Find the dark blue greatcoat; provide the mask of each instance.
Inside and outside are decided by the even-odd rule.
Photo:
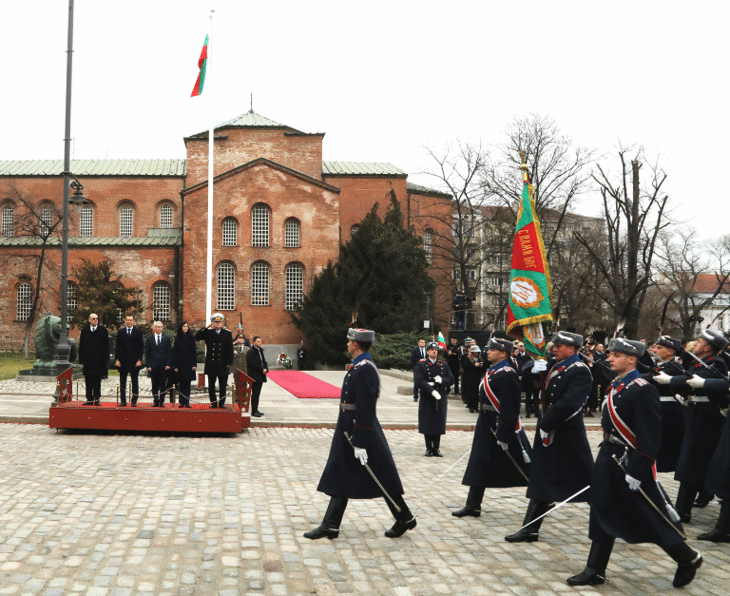
[[[355,404],[356,410],[340,410],[331,446],[329,457],[321,477],[317,490],[330,496],[363,499],[382,497],[383,493],[354,454],[354,450],[345,437],[345,431],[349,434],[354,445],[367,450],[369,467],[390,495],[402,495],[404,491],[388,444],[376,415],[376,405],[380,389],[379,373],[368,352],[355,358],[344,379],[341,393],[340,404]]]
[[[582,412],[592,386],[592,378],[589,370],[577,353],[555,364],[550,371],[543,397],[543,414],[536,427],[529,485],[526,494],[528,498],[546,502],[563,501],[589,484],[590,475],[593,459],[587,437]],[[551,444],[545,446],[539,433],[541,429],[551,434]],[[573,500],[577,502],[588,500],[587,490]]]
[[[679,481],[689,483],[701,488],[705,482],[707,467],[717,447],[724,421],[718,405],[709,400],[706,389],[702,388],[694,389],[687,385],[686,379],[693,375],[703,378],[716,378],[726,375],[727,371],[724,361],[717,356],[708,356],[702,361],[709,366],[713,366],[715,370],[710,369],[695,361],[687,369],[686,375],[673,377],[669,385],[674,391],[686,397],[692,395],[692,400],[686,408],[685,433],[677,464],[674,478]]]
[[[714,494],[723,499],[730,499],[730,416],[726,416],[717,447],[710,461],[707,471],[705,482],[705,490],[709,493]],[[727,408],[730,403],[730,395],[727,381],[722,379],[705,380],[705,390],[712,402],[722,408]]]
[[[519,422],[520,400],[520,382],[517,373],[507,359],[490,367],[485,375],[491,391],[499,401],[500,410],[499,414],[490,410],[485,410],[483,406],[493,406],[482,383],[479,390],[480,411],[476,426],[469,461],[461,484],[483,488],[494,487],[526,486],[527,482],[511,460],[498,444],[497,440],[508,444],[510,455],[529,478],[530,465],[524,461],[523,449],[530,457],[531,447],[523,429],[516,430]]]
[[[630,441],[617,430],[609,413],[608,397],[603,407],[602,428],[623,444],[607,440],[602,441],[591,476],[589,536],[593,539],[600,538],[599,528],[606,533],[630,543],[653,543],[663,547],[674,546],[685,541],[676,530],[683,530],[679,522],[668,523],[671,519],[668,498],[654,477],[653,467],[661,446],[661,409],[658,391],[634,370],[611,384],[613,406],[622,424],[630,429],[636,440],[636,448],[629,447]],[[641,482],[641,488],[667,519],[662,518],[640,492],[631,490],[625,478],[627,473]],[[613,459],[614,455],[623,461],[625,472]]]
[[[449,391],[454,382],[452,373],[446,362],[439,360],[433,363],[427,358],[418,362],[414,368],[414,383],[419,393],[419,410],[418,415],[419,425],[418,432],[427,436],[432,436],[445,434]],[[442,398],[438,401],[432,394],[434,388],[438,391]],[[435,376],[440,376],[442,380],[441,384],[428,385],[434,382]]]
[[[191,332],[183,333],[177,335],[173,348],[173,366],[178,369],[178,377],[186,380],[194,381],[196,377],[196,370],[192,370],[197,366],[197,356],[196,341]]]
[[[671,472],[675,471],[684,436],[686,407],[674,398],[676,390],[670,386],[656,383],[652,378],[658,373],[662,372],[670,376],[684,375],[684,369],[679,360],[672,360],[663,363],[652,372],[642,375],[644,379],[656,387],[660,395],[661,407],[662,430],[660,451],[657,457],[657,472]]]

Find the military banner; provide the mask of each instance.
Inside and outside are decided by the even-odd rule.
[[[547,342],[543,324],[553,321],[550,299],[552,290],[548,264],[539,222],[535,210],[532,187],[527,174],[527,165],[522,164],[524,184],[514,239],[512,257],[507,322],[507,332],[510,336],[523,342],[527,351],[538,356],[544,356]]]

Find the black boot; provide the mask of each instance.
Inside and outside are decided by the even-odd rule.
[[[417,522],[404,500],[402,495],[392,495],[395,506],[386,496],[385,500],[395,519],[395,524],[383,534],[387,537],[393,538],[402,536],[406,531],[416,527]],[[396,510],[395,505],[397,505],[400,511]]]
[[[715,527],[712,531],[702,534],[697,537],[698,540],[726,543],[730,543],[730,499],[724,499],[722,503],[720,514],[716,523]]]
[[[532,521],[545,513],[552,508],[552,504],[537,500],[531,499],[529,503],[525,518],[523,522],[524,527],[514,534],[505,536],[505,540],[512,543],[523,542],[534,542],[538,540],[539,532],[543,519]]]
[[[692,506],[697,493],[697,488],[693,485],[688,483],[682,482],[679,487],[675,505],[675,508],[680,517],[681,522],[686,524],[691,522]]]
[[[443,457],[439,449],[440,445],[440,443],[441,435],[436,435],[432,437],[433,450],[432,455],[435,457]]]
[[[131,400],[131,406],[133,407],[137,407],[138,395],[134,395],[133,393]]]
[[[605,572],[612,550],[614,542],[612,538],[606,536],[601,540],[592,542],[586,566],[583,572],[567,579],[567,583],[572,586],[587,585],[599,585],[605,583]]]
[[[313,530],[304,533],[304,537],[314,540],[325,537],[329,539],[337,538],[339,534],[339,527],[349,499],[342,497],[332,497],[325,514],[322,524]]]
[[[481,515],[481,505],[485,489],[482,487],[470,487],[465,508],[452,512],[452,515],[458,517],[463,517],[467,516],[478,517]]]
[[[671,547],[664,547],[665,552],[667,552],[674,561],[678,563],[678,567],[673,580],[673,586],[678,588],[689,584],[694,578],[703,561],[701,554],[688,546],[686,542],[683,542],[678,545]]]
[[[698,495],[694,501],[692,507],[695,508],[704,508],[714,499],[714,495],[710,493],[706,493],[701,490]]]
[[[425,435],[425,437],[426,451],[424,455],[427,457],[429,457],[433,456],[433,444],[432,437],[429,435]]]

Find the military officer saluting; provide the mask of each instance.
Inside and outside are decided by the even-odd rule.
[[[215,313],[211,318],[211,323],[207,328],[201,329],[195,334],[195,339],[206,343],[206,356],[204,372],[207,377],[210,408],[223,408],[225,403],[227,379],[233,359],[233,341],[231,332],[223,327],[223,314]],[[216,399],[216,381],[218,382],[219,392],[219,399]]]
[[[418,362],[414,368],[414,384],[419,393],[419,432],[425,436],[426,448],[425,456],[443,457],[440,451],[440,439],[446,430],[447,406],[449,390],[454,383],[454,378],[446,362],[438,359],[439,345],[435,342],[431,342],[426,347],[426,358]]]

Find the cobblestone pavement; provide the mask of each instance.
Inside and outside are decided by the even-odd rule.
[[[597,588],[570,589],[564,579],[583,569],[588,550],[587,505],[567,505],[544,523],[539,543],[512,545],[502,539],[521,525],[526,505],[523,488],[489,490],[481,518],[456,519],[449,512],[463,505],[467,490],[460,482],[467,459],[458,460],[471,446],[472,432],[450,430],[442,441],[443,458],[424,458],[422,436],[412,430],[386,430],[406,491],[405,497],[418,519],[418,527],[395,540],[382,535],[393,522],[383,499],[350,502],[337,540],[309,541],[301,534],[320,523],[328,499],[315,490],[334,432],[327,428],[258,427],[236,436],[185,436],[55,432],[42,425],[0,423],[0,594],[112,596],[143,595],[330,595],[342,593],[411,595],[460,594],[550,595],[555,594],[679,594],[670,584],[676,567],[657,546],[617,543],[608,570],[609,583]],[[683,593],[721,595],[730,594],[730,546],[690,541],[705,554],[705,565]],[[720,508],[714,501],[686,528],[691,538],[712,526]],[[669,494],[676,494],[676,484],[666,476],[662,479]],[[594,450],[599,440],[599,432],[588,432]]]

